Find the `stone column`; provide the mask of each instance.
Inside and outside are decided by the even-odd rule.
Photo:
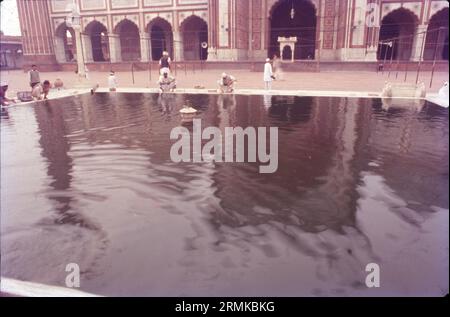
[[[294,62],[295,56],[295,44],[290,44],[292,53],[291,54],[291,62]]]
[[[85,62],[93,62],[92,47],[91,39],[89,35],[83,34],[81,35],[82,43],[84,58]]]
[[[149,48],[150,38],[147,32],[140,32],[140,39],[141,57],[141,62],[148,62],[150,58],[150,52]]]
[[[173,31],[174,50],[174,54],[173,58],[175,61],[179,61],[183,60],[183,49],[182,36],[180,32],[181,31],[175,30],[177,31]]]
[[[111,63],[120,62],[121,60],[121,52],[120,39],[118,35],[116,34],[109,34],[109,45],[110,57]]]
[[[424,48],[424,41],[426,40],[426,36],[427,26],[425,25],[419,25],[417,28],[414,38],[413,44],[412,47],[411,60],[414,61],[420,61],[421,57],[423,61],[423,55],[422,51]]]
[[[58,63],[62,63],[66,62],[66,58],[65,49],[64,40],[62,37],[56,36],[54,46],[56,59]]]
[[[80,32],[80,27],[78,26],[79,27],[74,27],[75,35],[75,40],[77,56],[77,60],[78,74],[80,78],[86,77],[85,76],[85,63],[82,45],[82,36]]]
[[[372,61],[376,62],[377,60],[378,47],[379,33],[380,28],[378,27],[372,27],[367,29],[367,33],[368,31],[370,35],[370,37],[366,45],[367,46],[366,51],[365,61]]]

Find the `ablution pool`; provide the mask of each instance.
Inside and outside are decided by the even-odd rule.
[[[80,290],[98,295],[139,296],[316,296],[443,295],[448,293],[449,251],[449,111],[427,102],[420,104],[386,105],[379,99],[277,96],[247,96],[127,94],[98,93],[76,96],[9,108],[1,117],[1,277],[65,287],[67,263],[76,263],[80,269]],[[179,109],[188,102],[198,110],[203,127],[278,127],[278,168],[275,173],[261,174],[256,163],[173,163],[169,152],[175,141],[170,139],[171,130],[180,125]],[[368,263],[379,264],[380,287],[367,288]]]

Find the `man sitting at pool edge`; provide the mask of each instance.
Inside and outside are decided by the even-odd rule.
[[[160,77],[158,81],[160,93],[171,92],[173,92],[176,88],[176,82],[174,77],[170,76],[169,75],[167,71],[165,71]]]
[[[222,75],[221,79],[219,79],[218,83],[219,87],[218,92],[221,93],[232,93],[234,90],[234,82],[238,81],[232,76],[225,73],[222,73]]]

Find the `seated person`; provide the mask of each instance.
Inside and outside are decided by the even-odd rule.
[[[2,83],[0,87],[0,105],[3,106],[7,106],[12,103],[16,103],[15,102],[14,100],[7,97],[6,92],[8,89],[8,84],[6,83]]]
[[[176,88],[176,83],[175,78],[174,78],[171,76],[169,76],[168,72],[164,72],[162,76],[160,76],[158,83],[159,84],[159,88],[161,93],[168,92],[173,92]]]
[[[225,73],[224,74],[223,72],[221,80],[220,78],[218,82],[219,87],[218,92],[221,93],[232,93],[234,89],[234,82],[236,82],[236,79],[232,76]]]

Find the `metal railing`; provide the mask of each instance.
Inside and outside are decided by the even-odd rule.
[[[383,40],[378,42],[378,58],[379,62],[377,67],[377,71],[384,75],[387,68],[387,77],[391,78],[391,73],[395,73],[395,79],[397,79],[402,71],[404,74],[403,81],[406,82],[410,71],[416,72],[415,80],[415,84],[418,84],[420,75],[423,71],[424,65],[427,64],[431,66],[429,83],[429,87],[432,87],[435,72],[437,64],[443,62],[448,65],[448,61],[442,56],[446,46],[448,51],[448,42],[438,40],[445,34],[448,36],[448,28],[444,27],[440,27],[435,29],[420,32],[410,35],[400,36]],[[400,58],[399,49],[402,43],[410,43],[411,47],[409,49],[414,60],[411,61],[411,58],[405,59]],[[426,58],[425,53],[427,46],[433,48],[432,59]],[[434,34],[437,41],[433,42],[427,39],[432,39]],[[409,68],[412,63],[416,68]],[[400,69],[402,64],[404,66],[403,70]],[[416,52],[419,47],[419,53]],[[379,55],[381,51],[383,56]],[[419,39],[419,43],[415,42]]]

